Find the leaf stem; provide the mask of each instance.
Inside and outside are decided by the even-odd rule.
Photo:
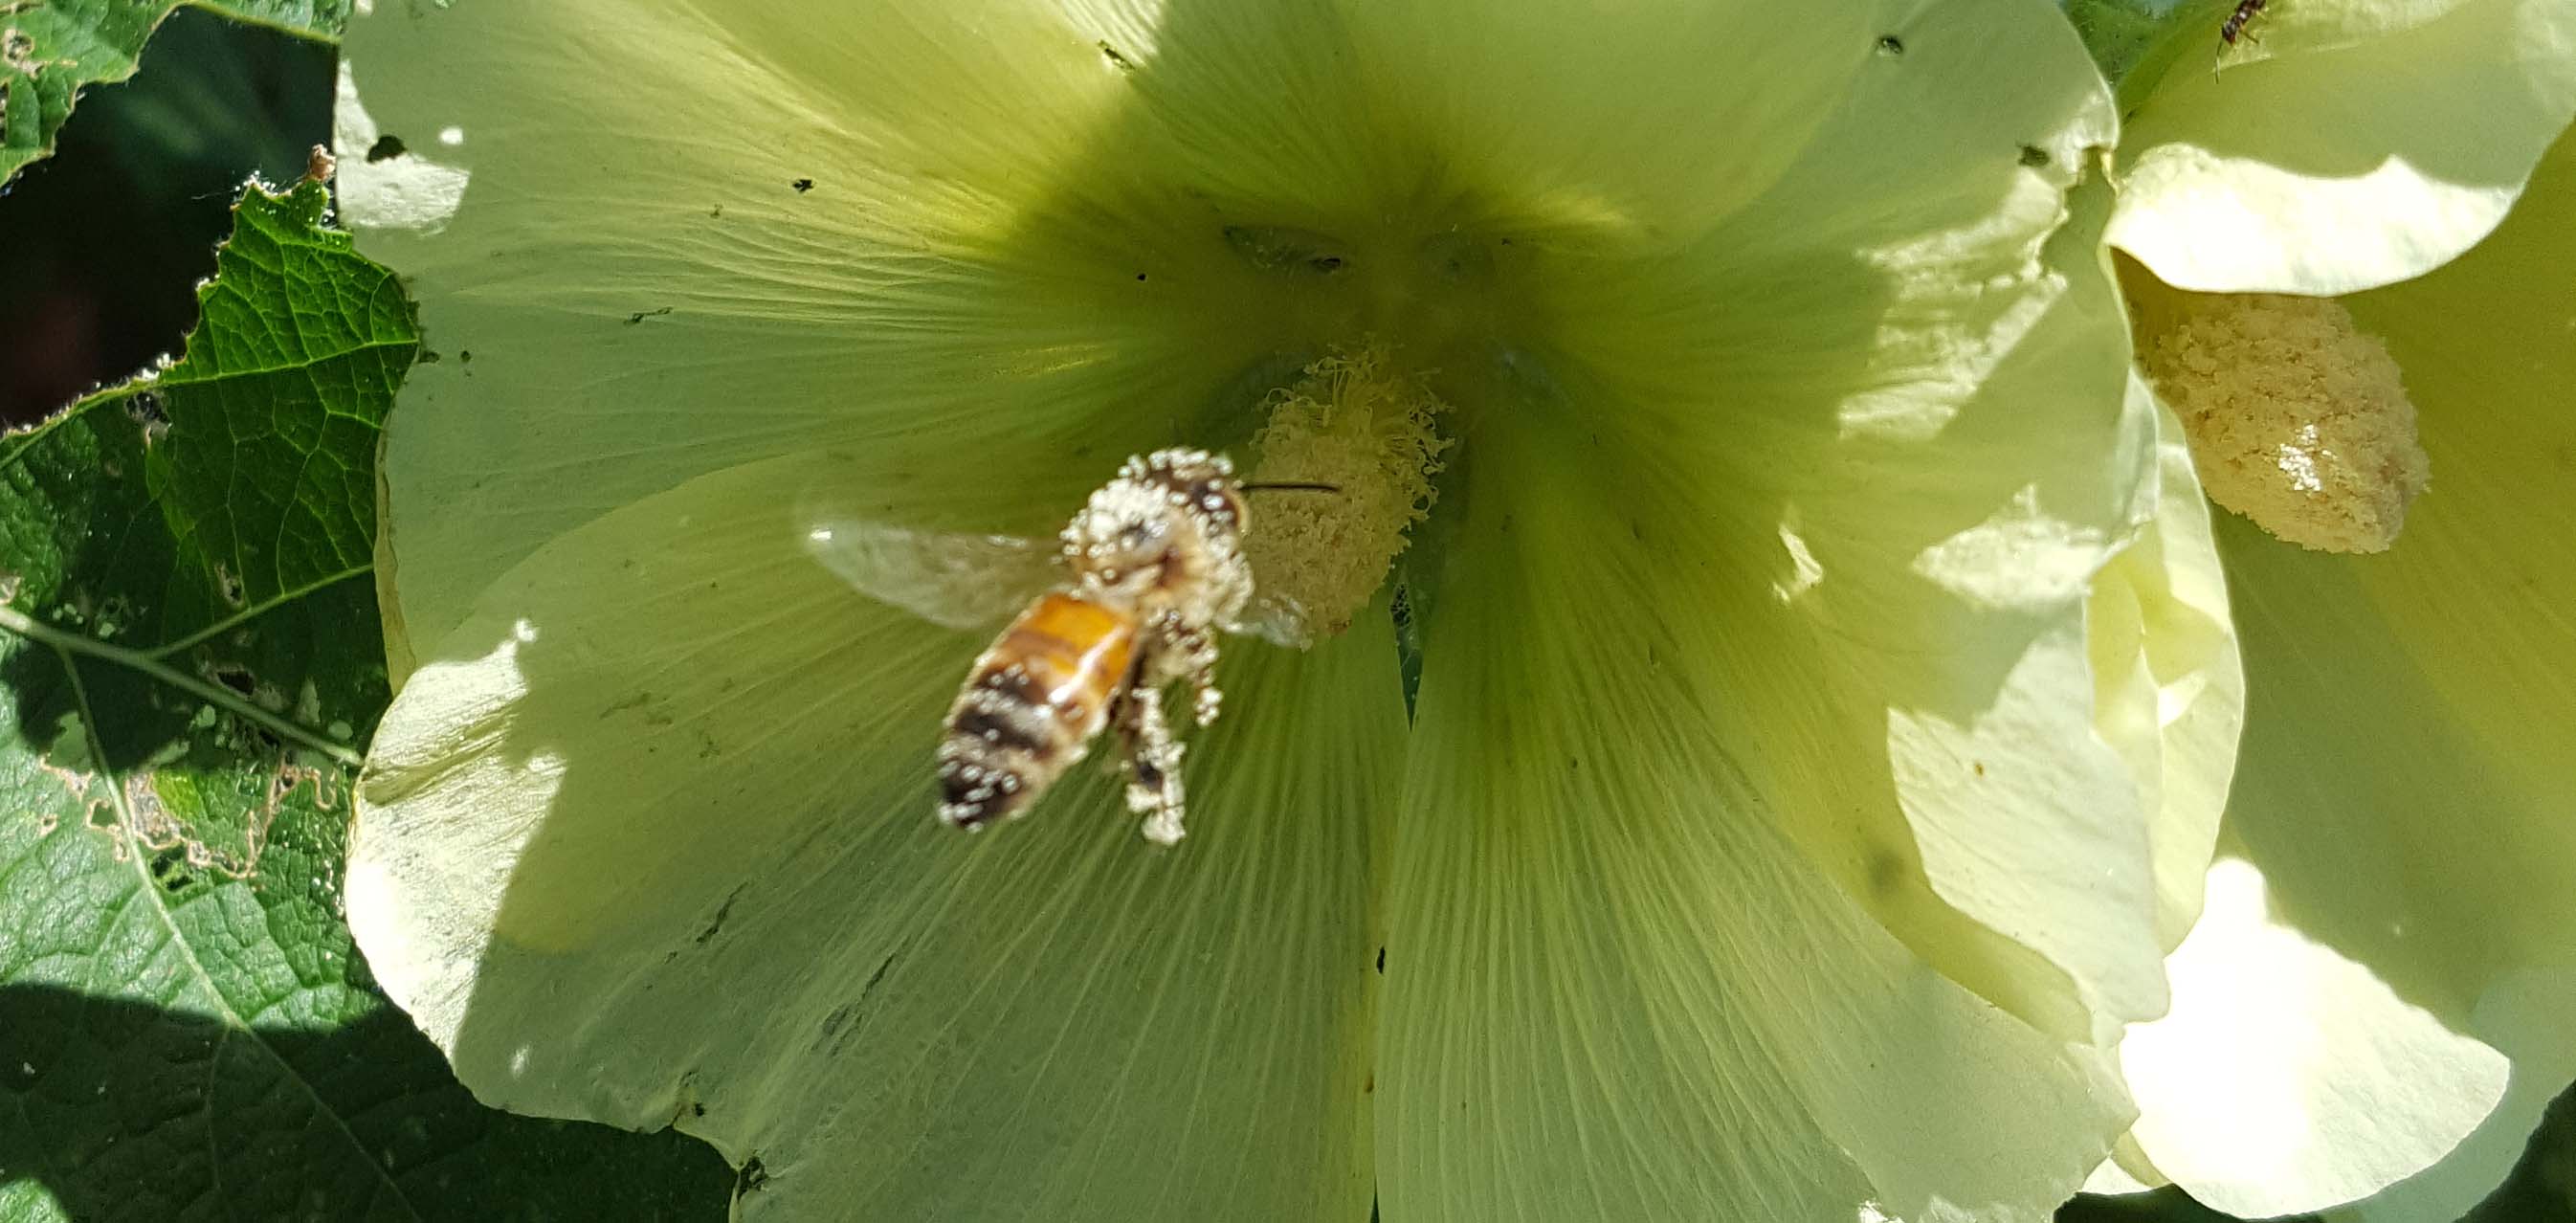
[[[156,646],[141,652],[141,656],[157,660],[167,658],[210,640],[235,627],[283,605],[349,579],[372,571],[372,564],[354,567],[316,580],[294,590],[282,592],[274,598],[250,607],[178,640]]]
[[[136,875],[138,896],[145,898],[172,946],[202,989],[218,1020],[217,1048],[207,1053],[210,1074],[219,1063],[220,1044],[236,1033],[259,1035],[218,983],[193,939],[176,918],[170,900],[150,874],[151,848],[139,838],[135,814],[122,780],[108,767],[105,744],[98,732],[98,719],[71,653],[94,653],[71,642],[91,642],[38,624],[37,629],[57,635],[48,641],[65,667],[91,754],[120,819],[114,834],[124,842],[118,855]],[[329,1118],[413,1221],[423,1218],[384,1163],[369,1157],[349,1122],[306,1074],[284,1056],[272,1039],[262,1038],[258,1042],[289,1079],[301,1087],[317,1114]],[[0,623],[15,629],[25,617],[13,609],[0,607]],[[91,641],[110,652],[133,653]],[[31,639],[48,640],[30,632]]]
[[[95,712],[75,661],[63,646],[52,643],[52,649],[63,666],[76,704],[86,747],[117,813],[119,835],[129,835],[134,826],[133,810],[119,780],[109,767],[106,746],[99,733]]]
[[[131,668],[267,728],[271,732],[350,767],[361,767],[364,756],[260,707],[228,689],[193,677],[160,662],[155,656],[55,628],[10,607],[0,606],[0,628],[63,651],[91,656]]]

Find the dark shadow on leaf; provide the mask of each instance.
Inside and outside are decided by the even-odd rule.
[[[34,429],[0,440],[0,520],[8,531],[0,553],[11,609],[60,633],[142,655],[354,751],[365,744],[388,696],[369,564],[376,425],[413,350],[409,308],[387,274],[340,249],[346,238],[313,229],[324,195],[310,183],[291,199],[249,198],[187,358],[149,385],[95,395]],[[275,753],[270,731],[127,665],[96,659],[84,666],[108,768],[119,774],[171,764],[173,744],[193,764]],[[60,668],[50,649],[26,649],[0,664],[20,725],[49,736],[56,728],[38,708]]]
[[[60,132],[56,155],[30,166],[0,194],[0,234],[36,236],[6,243],[6,276],[0,276],[0,423],[29,424],[93,386],[121,379],[178,347],[197,310],[193,286],[213,270],[213,249],[230,226],[225,204],[252,172],[281,183],[293,179],[311,145],[328,141],[335,56],[328,45],[183,6],[152,34],[135,79],[86,89]],[[0,15],[25,7],[0,3]]]
[[[724,1218],[729,1171],[713,1150],[674,1132],[639,1137],[596,1125],[523,1118],[484,1108],[447,1076],[435,1050],[390,1005],[328,1033],[258,1025],[248,1032],[215,1018],[96,998],[49,986],[0,986],[0,1185],[41,1185],[73,1223],[168,1223],[179,1220],[329,1223],[376,1218],[439,1220],[711,1220]]]
[[[2056,1211],[2053,1223],[2247,1223],[2235,1216],[2215,1211],[2195,1201],[2181,1189],[2170,1186],[2147,1193],[2119,1196],[2079,1195]],[[2315,1216],[2285,1216],[2281,1223],[2313,1223]]]
[[[2576,1086],[2572,1086],[2555,1098],[2506,1182],[2461,1218],[2460,1223],[2576,1223]],[[2170,1186],[2147,1193],[2121,1196],[2079,1195],[2057,1211],[2054,1223],[2244,1223],[2248,1221],[2203,1206],[2179,1188]],[[2283,1216],[2284,1223],[2314,1223],[2318,1215]]]

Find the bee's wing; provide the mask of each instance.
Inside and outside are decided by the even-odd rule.
[[[1228,632],[1257,636],[1276,645],[1302,650],[1311,648],[1315,641],[1313,619],[1298,601],[1285,595],[1257,591],[1240,614],[1224,627]]]
[[[860,518],[821,521],[806,533],[807,552],[863,595],[943,626],[958,629],[985,629],[1002,621],[1063,580],[1055,544],[1021,537],[924,531]]]

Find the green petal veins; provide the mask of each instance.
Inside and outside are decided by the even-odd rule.
[[[375,131],[403,133],[443,175],[349,169],[368,248],[413,274],[438,343],[474,356],[423,368],[387,441],[390,599],[419,662],[387,723],[362,805],[351,911],[380,973],[480,1090],[523,1108],[684,1125],[770,1173],[751,1209],[824,1218],[844,1191],[926,1218],[1312,1218],[1357,1210],[1373,1185],[1394,1221],[1460,1217],[1514,1185],[1643,1220],[1704,1218],[1716,1202],[1788,1219],[1968,1200],[1997,1218],[2040,1217],[2127,1122],[2107,1061],[2070,1043],[2159,1010],[2174,896],[2153,823],[2186,768],[2205,799],[2226,753],[2170,751],[2163,721],[2116,749],[2103,727],[2190,678],[2148,614],[2107,663],[2087,646],[2089,590],[2156,513],[2158,452],[2147,404],[2125,397],[2128,336],[2099,245],[2108,196],[2078,183],[2115,134],[2109,95],[2041,0],[1834,6],[1682,2],[1574,12],[1556,4],[1096,2],[975,6],[567,2],[374,16],[350,40],[350,91]],[[1244,451],[1299,369],[1369,344],[1443,402],[1437,497],[1402,561],[1424,699],[1409,731],[1382,601],[1310,657],[1228,647],[1226,719],[1192,741],[1193,837],[1163,859],[1137,844],[1087,771],[1025,821],[967,840],[928,821],[925,778],[939,710],[979,644],[867,605],[799,552],[798,498],[818,485],[906,528],[1045,535],[1127,454],[1177,442]],[[1630,1106],[1584,1090],[1584,1063],[1672,1072]],[[1940,1100],[1957,1115],[1917,1125],[1885,1100]],[[1832,961],[1817,997],[1779,946]],[[1706,1159],[1742,1135],[1763,1157]]]
[[[2563,1019],[2576,982],[2576,757],[2565,750],[2563,728],[2576,723],[2576,628],[2563,611],[2576,600],[2576,566],[2560,542],[2576,531],[2576,488],[2562,465],[2576,438],[2564,391],[2576,378],[2576,323],[2564,271],[2576,261],[2576,137],[2561,136],[2504,226],[2458,261],[2416,281],[2345,299],[2359,324],[2387,341],[2420,408],[2423,443],[2441,473],[2394,550],[2380,558],[2332,557],[2299,551],[2242,524],[2221,523],[2219,540],[2237,597],[2253,701],[2229,823],[2236,851],[2261,872],[2282,920],[2355,961],[2446,1028],[2514,1059],[2504,1104],[2451,1156],[2349,1213],[2372,1223],[2459,1216],[2502,1180],[2552,1094],[2576,1073],[2576,1043]],[[2364,1110],[2404,1118],[2424,1080],[2467,1077],[2472,1057],[2453,1065],[2343,1064],[2331,1071],[2339,1092],[2381,1101]],[[2234,1176],[2269,1187],[2280,1209],[2312,1209],[2331,1200],[2313,1193],[2294,1206],[2300,1183],[2239,1168]],[[2384,1181],[2419,1171],[2363,1145],[2352,1160]]]

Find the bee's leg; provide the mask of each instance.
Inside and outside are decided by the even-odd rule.
[[[1168,657],[1173,677],[1188,683],[1192,694],[1192,711],[1195,724],[1203,727],[1212,723],[1221,711],[1222,693],[1215,684],[1214,671],[1218,658],[1218,646],[1215,636],[1204,629],[1184,628],[1174,631]]]
[[[1123,697],[1116,721],[1128,778],[1127,799],[1131,809],[1147,817],[1141,831],[1147,839],[1167,846],[1181,840],[1184,786],[1180,768],[1184,745],[1175,740],[1163,715],[1160,688],[1140,685],[1130,687]]]
[[[1142,740],[1141,711],[1137,696],[1142,687],[1137,671],[1131,671],[1130,677],[1110,699],[1106,715],[1105,730],[1116,738],[1118,750],[1104,761],[1109,771],[1133,783],[1136,779]]]

